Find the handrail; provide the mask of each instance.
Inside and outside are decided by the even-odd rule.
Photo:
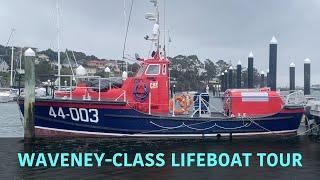
[[[70,78],[69,86],[60,86],[65,89],[65,92],[69,92],[69,99],[72,100],[72,94],[73,84],[73,80],[80,79],[96,79],[98,80],[98,101],[102,100],[101,99],[101,79],[105,79],[107,78],[102,78],[99,76],[87,76],[71,75],[54,75],[57,77],[63,77]],[[96,87],[87,86],[85,87],[79,87],[77,88],[92,89],[97,89]],[[86,99],[86,97],[83,97],[83,99]],[[67,90],[66,89],[69,88],[69,91]],[[90,100],[90,97],[89,98]]]
[[[302,90],[297,90],[299,91],[295,91],[291,93],[284,97],[285,99],[285,101],[284,101],[286,105],[305,105],[307,101]]]
[[[197,95],[197,99],[194,101],[198,101],[199,105],[197,109],[194,109],[194,111],[191,116],[192,118],[198,111],[199,113],[199,117],[203,116],[202,115],[202,103],[203,103],[206,109],[206,111],[210,112],[207,114],[211,114],[210,107],[207,106],[210,105],[209,102],[207,102],[203,97],[202,99],[202,95],[206,94],[207,95],[209,94],[207,93],[199,93],[201,94]]]
[[[118,101],[118,99],[120,99],[123,95],[124,99],[123,97],[125,103],[126,101],[126,92],[127,91],[123,90],[123,94],[122,92],[114,101]]]

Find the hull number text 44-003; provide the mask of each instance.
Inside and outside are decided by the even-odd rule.
[[[66,108],[65,110],[69,112],[64,112],[64,109],[60,107],[55,109],[52,107],[50,107],[49,112],[49,116],[51,116],[55,118],[60,117],[63,119],[65,119],[70,116],[73,121],[77,121],[88,122],[97,123],[99,122],[98,111],[97,109],[76,108]]]

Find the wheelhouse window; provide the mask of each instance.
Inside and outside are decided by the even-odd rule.
[[[166,73],[166,64],[163,64],[162,69],[162,75],[165,75]]]
[[[144,74],[143,73],[145,72],[147,66],[146,65],[142,65],[136,75],[136,76],[140,76]]]
[[[160,73],[160,65],[158,64],[150,64],[147,69],[146,74],[147,75],[159,75]]]

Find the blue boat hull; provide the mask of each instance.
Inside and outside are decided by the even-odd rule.
[[[240,117],[225,117],[221,116],[204,118],[194,117],[180,117],[151,115],[139,112],[122,104],[106,104],[87,102],[65,102],[50,100],[51,101],[36,102],[35,113],[35,118],[36,136],[122,136],[145,137],[199,137],[223,135],[251,135],[273,135],[280,134],[295,133],[299,127],[303,112],[299,110],[289,111],[285,111],[269,116],[256,118]],[[23,103],[20,102],[21,113],[23,111]]]

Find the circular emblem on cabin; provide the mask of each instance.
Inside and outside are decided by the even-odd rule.
[[[145,83],[141,80],[135,80],[135,86],[134,84],[133,94],[136,101],[140,102],[144,102],[147,98],[149,94],[149,90],[147,84]]]

